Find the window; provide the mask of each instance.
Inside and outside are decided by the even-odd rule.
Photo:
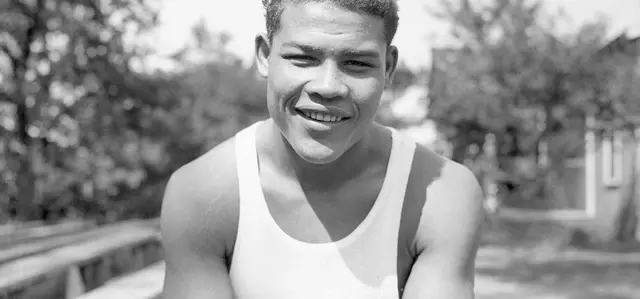
[[[603,181],[606,187],[618,187],[621,185],[623,176],[623,139],[622,132],[616,132],[604,136],[602,143],[602,158],[603,162],[602,167]]]

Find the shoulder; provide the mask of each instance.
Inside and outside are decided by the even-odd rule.
[[[235,137],[232,137],[191,162],[176,170],[169,179],[163,199],[161,217],[161,226],[163,242],[171,255],[171,248],[183,248],[190,251],[215,252],[226,255],[232,250],[237,226],[239,208],[237,175],[235,153]]]
[[[420,251],[428,246],[433,247],[433,243],[440,243],[442,239],[452,239],[457,238],[459,242],[474,242],[476,238],[484,216],[483,204],[483,192],[477,179],[471,170],[463,165],[438,154],[422,145],[417,145],[414,157],[408,192],[410,192],[405,200],[415,203],[416,214],[418,210],[420,214],[415,216],[418,220],[414,243],[416,250]]]
[[[474,173],[466,166],[440,155],[419,144],[416,151],[416,166],[423,171],[420,172],[429,174],[428,189],[429,193],[435,197],[428,198],[428,201],[435,203],[443,202],[466,203],[476,203],[481,197],[482,190]]]
[[[413,171],[424,175],[421,184],[414,190],[422,190],[422,199],[415,198],[411,200],[421,200],[425,203],[420,212],[418,226],[413,245],[415,249],[414,259],[404,291],[402,296],[414,298],[422,297],[457,298],[473,298],[473,285],[475,258],[477,253],[480,228],[482,221],[482,199],[479,185],[473,174],[467,167],[439,155],[419,145],[416,152]]]

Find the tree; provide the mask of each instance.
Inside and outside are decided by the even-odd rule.
[[[138,184],[142,176],[127,156],[132,146],[137,143],[140,129],[154,124],[153,120],[145,117],[166,103],[159,82],[133,70],[135,63],[144,56],[144,49],[131,41],[155,25],[156,13],[143,1],[98,1],[4,0],[0,2],[2,14],[0,25],[0,56],[4,57],[3,78],[0,100],[4,111],[11,111],[3,115],[4,158],[13,161],[8,169],[10,179],[2,197],[14,199],[20,220],[44,216],[37,212],[45,205],[65,206],[68,201],[81,200],[99,206],[104,204],[107,196],[120,183]]]
[[[237,57],[226,50],[228,35],[210,32],[202,21],[193,28],[193,42],[173,56],[177,68],[169,72],[146,68],[146,59],[153,51],[138,42],[138,38],[154,29],[156,24],[156,11],[149,2],[116,0],[104,1],[0,0],[0,133],[0,177],[0,222],[15,217],[22,220],[42,218],[52,220],[74,214],[106,220],[122,218],[158,216],[162,191],[170,175],[178,168],[194,159],[247,124],[266,115],[264,84],[255,74],[255,70],[245,68]]]
[[[149,184],[150,188],[139,188],[125,195],[121,201],[126,202],[128,198],[140,198],[139,193],[152,192],[159,193],[173,171],[196,158],[250,124],[256,121],[267,117],[265,82],[258,75],[254,65],[248,68],[244,67],[240,59],[226,48],[229,37],[223,32],[217,32],[210,30],[204,21],[200,21],[193,27],[190,42],[172,56],[177,67],[176,71],[167,75],[167,81],[172,83],[173,96],[178,104],[172,109],[171,113],[164,116],[171,131],[163,139],[163,159],[168,163],[159,173],[157,184]],[[148,201],[137,201],[134,206],[128,207],[126,215],[138,215],[144,211],[149,211],[149,207],[160,208],[161,193],[156,196],[141,196]]]
[[[541,24],[541,7],[539,2],[509,1],[492,1],[483,5],[473,6],[470,1],[461,1],[459,6],[447,1],[442,1],[443,12],[441,16],[454,24],[453,34],[460,42],[460,48],[437,51],[435,57],[434,75],[441,74],[432,84],[433,95],[430,110],[430,117],[437,121],[454,146],[454,160],[463,161],[470,147],[476,148],[475,155],[481,154],[485,134],[491,132],[497,137],[499,157],[505,157],[499,161],[501,169],[512,172],[514,158],[535,157],[541,140],[548,139],[568,126],[568,122],[580,117],[581,112],[573,107],[567,89],[572,79],[572,66],[577,64],[580,56],[584,51],[581,46],[567,41],[562,41]],[[528,173],[519,173],[520,179],[530,179],[537,176]]]
[[[193,109],[188,112],[200,139],[206,140],[206,146],[212,146],[228,138],[240,129],[257,120],[267,117],[266,98],[266,82],[258,76],[255,64],[248,68],[244,67],[240,58],[228,51],[227,46],[230,37],[223,32],[216,32],[209,29],[204,21],[199,21],[193,29],[191,45],[181,50],[178,59],[184,70],[180,74],[182,87],[186,92],[186,97]]]
[[[630,70],[622,65],[635,65],[603,50],[608,43],[604,40],[607,24],[598,22],[585,25],[577,31],[564,35],[558,34],[554,26],[563,17],[544,13],[541,1],[526,1],[516,0],[473,2],[466,0],[453,2],[442,0],[439,16],[450,23],[458,46],[448,49],[434,50],[434,65],[430,86],[432,98],[429,117],[438,122],[440,128],[454,146],[454,159],[462,161],[472,153],[471,160],[481,155],[485,136],[490,133],[496,136],[499,169],[507,180],[505,186],[516,189],[512,194],[535,202],[535,198],[550,198],[546,204],[567,205],[557,185],[565,170],[564,163],[565,159],[582,155],[584,148],[583,138],[588,115],[602,120],[607,114],[623,126],[630,127],[633,108],[638,106],[637,98],[633,98]]]

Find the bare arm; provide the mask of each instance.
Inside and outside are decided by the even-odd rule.
[[[474,282],[475,260],[478,247],[480,232],[484,214],[482,207],[482,192],[474,175],[465,167],[453,162],[448,162],[444,168],[440,178],[427,187],[427,197],[416,238],[416,245],[418,249],[418,257],[413,267],[405,288],[403,299],[436,299],[440,298],[455,299],[474,299]]]
[[[232,299],[232,290],[228,274],[227,257],[234,239],[237,209],[233,200],[229,200],[233,195],[233,184],[229,184],[229,177],[236,177],[226,172],[228,162],[211,165],[221,159],[210,159],[205,157],[185,167],[174,174],[168,183],[163,201],[161,220],[162,238],[166,266],[163,295],[163,299]],[[220,178],[226,175],[226,179]]]

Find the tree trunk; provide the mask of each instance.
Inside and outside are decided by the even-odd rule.
[[[27,108],[23,101],[18,105],[17,114],[17,122],[18,136],[20,141],[23,146],[23,150],[20,155],[19,167],[17,171],[17,203],[16,211],[18,220],[28,221],[32,216],[32,208],[37,201],[36,196],[36,182],[30,157],[33,149],[32,139],[27,132],[28,125]]]
[[[33,138],[29,136],[28,131],[31,119],[29,113],[30,108],[27,103],[26,83],[25,76],[29,66],[29,61],[31,57],[31,45],[36,39],[37,31],[41,29],[40,8],[44,6],[44,0],[38,0],[33,11],[25,10],[21,12],[32,20],[31,24],[26,30],[24,39],[21,44],[20,57],[10,57],[13,65],[13,73],[16,86],[12,100],[16,106],[16,126],[18,141],[22,144],[22,149],[18,156],[19,162],[16,176],[17,180],[16,184],[17,188],[17,217],[21,220],[30,220],[33,214],[34,204],[38,202],[37,181],[33,165],[37,150]]]
[[[621,242],[628,242],[636,240],[638,219],[637,192],[637,179],[638,179],[636,162],[638,158],[635,146],[631,154],[631,160],[629,164],[631,168],[630,175],[630,182],[625,186],[620,211],[616,220],[615,240]],[[638,142],[637,135],[634,138],[634,146]]]
[[[467,150],[467,147],[458,143],[454,144],[453,143],[453,148],[451,158],[453,161],[464,164],[466,156]]]

